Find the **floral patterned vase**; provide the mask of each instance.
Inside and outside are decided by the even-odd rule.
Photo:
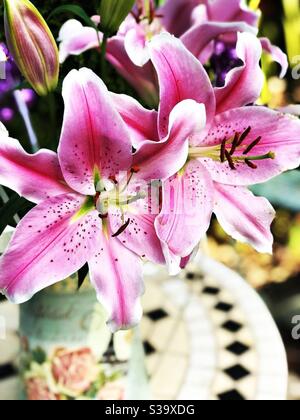
[[[148,399],[148,384],[144,361],[143,347],[137,330],[116,333],[112,335],[106,325],[106,315],[104,310],[96,300],[95,293],[90,287],[88,283],[78,292],[76,288],[76,277],[68,279],[64,282],[38,294],[29,302],[21,306],[20,319],[20,330],[22,346],[20,361],[20,369],[22,380],[22,394],[24,399],[35,400],[99,400]]]

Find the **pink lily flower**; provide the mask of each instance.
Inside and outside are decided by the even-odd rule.
[[[154,70],[152,65],[148,63],[143,66],[136,66],[127,53],[125,46],[126,33],[136,29],[136,22],[133,16],[129,16],[121,26],[117,35],[109,39],[107,45],[107,51],[106,58],[116,69],[123,78],[136,89],[142,99],[150,106],[156,106],[158,102],[158,88]],[[64,24],[60,31],[58,40],[60,44],[60,62],[62,63],[71,55],[79,55],[91,49],[95,49],[99,48],[99,41],[101,42],[103,35],[101,32],[97,33],[93,28],[83,26],[78,20],[72,19]],[[100,17],[93,17],[94,20],[100,21]]]
[[[0,140],[0,184],[10,188],[38,205],[21,220],[6,252],[0,260],[0,291],[15,303],[23,303],[39,291],[71,275],[88,262],[91,281],[95,288],[99,299],[106,307],[109,315],[109,323],[113,331],[137,324],[142,316],[139,298],[143,292],[141,257],[163,264],[165,260],[154,227],[155,214],[148,212],[149,200],[147,192],[148,180],[166,178],[178,170],[183,164],[183,155],[187,156],[188,150],[187,138],[204,128],[206,118],[201,118],[204,107],[191,100],[181,102],[175,106],[171,113],[168,133],[160,146],[167,152],[159,167],[151,167],[134,174],[130,134],[117,111],[110,94],[104,84],[91,70],[82,69],[78,72],[74,70],[66,77],[63,87],[65,106],[64,119],[58,154],[43,149],[34,155],[28,155],[17,141],[10,138],[5,128],[1,125]]]
[[[205,104],[207,116],[207,127],[201,134],[190,139],[189,146],[188,159],[179,172],[164,182],[163,189],[163,202],[161,212],[156,221],[156,231],[165,248],[169,250],[172,256],[184,258],[192,252],[206,232],[213,212],[217,215],[218,219],[227,233],[237,240],[249,243],[260,252],[272,252],[272,236],[270,228],[275,212],[265,199],[256,197],[248,190],[247,186],[266,181],[286,170],[297,168],[300,163],[300,121],[294,117],[257,106],[245,106],[254,102],[260,94],[263,82],[263,76],[259,65],[262,49],[260,41],[252,34],[239,34],[237,53],[244,64],[238,68],[231,70],[227,76],[225,86],[218,88],[213,88],[202,65],[183,45],[179,40],[167,34],[163,34],[154,38],[150,45],[151,58],[158,75],[160,86],[160,108],[157,116],[160,136],[165,136],[170,111],[178,101],[189,98]],[[149,156],[161,153],[161,149],[155,142],[143,141],[141,131],[135,140],[139,144],[134,160],[136,166],[140,163],[147,168]]]
[[[185,29],[179,33],[182,41],[189,50],[199,59],[202,64],[206,64],[214,54],[220,40],[225,50],[229,48],[235,55],[235,48],[238,32],[247,32],[257,34],[257,14],[245,9],[242,3],[238,1],[231,4],[230,13],[223,14],[219,11],[223,7],[218,0],[212,3],[208,2],[177,0],[168,2],[161,8],[156,9],[153,0],[145,1],[139,1],[125,20],[116,35],[108,40],[107,51],[107,59],[117,70],[137,91],[145,103],[149,106],[156,106],[158,102],[158,89],[154,69],[150,61],[150,55],[148,44],[154,36],[167,30],[177,34],[175,28],[180,28],[182,23]],[[103,35],[99,32],[99,37],[93,28],[84,27],[81,23],[75,20],[70,20],[65,23],[61,29],[59,37],[60,45],[60,59],[62,63],[70,55],[78,55],[90,49],[98,48]],[[272,46],[268,40],[262,39],[263,48],[282,66],[281,78],[285,75],[288,67],[287,56],[277,47]],[[200,10],[206,10],[199,19],[199,13],[191,13]],[[176,24],[173,29],[171,23],[175,16]],[[187,15],[193,15],[195,19],[187,19]],[[227,72],[225,68],[222,72],[224,78]],[[212,9],[210,13],[206,11]]]
[[[257,27],[259,14],[252,11],[247,7],[244,0],[233,0],[229,2],[222,0],[167,0],[164,6],[162,6],[159,12],[163,17],[163,24],[167,31],[179,37],[195,25],[209,21],[218,22],[244,22],[251,26]]]

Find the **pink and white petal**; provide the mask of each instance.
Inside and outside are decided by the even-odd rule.
[[[113,101],[114,105],[124,121],[130,133],[133,146],[136,147],[143,141],[148,140],[159,141],[158,128],[158,111],[145,109],[138,101],[131,97],[126,95],[111,93],[111,97]]]
[[[81,55],[82,53],[91,49],[99,48],[99,40],[102,41],[103,35],[100,31],[98,36],[95,29],[91,27],[84,27],[78,20],[72,19],[66,22],[61,28],[59,35],[58,41],[60,42],[59,49],[60,62],[62,63],[71,55]]]
[[[273,237],[270,229],[275,215],[275,211],[269,202],[264,198],[254,196],[247,188],[241,187],[237,187],[219,184],[215,184],[215,204],[214,211],[220,224],[227,233],[235,239],[241,242],[248,243],[252,246],[259,252],[272,254]]]
[[[262,54],[262,49],[260,41],[253,35],[249,33],[239,33],[236,50],[238,58],[244,62],[243,66],[235,68],[228,73],[225,82],[225,86],[220,88],[215,88],[215,92],[217,104],[217,113],[225,112],[230,109],[248,105],[256,102],[260,95],[264,84],[264,76],[260,66],[260,62]]]
[[[264,51],[270,54],[273,60],[278,63],[281,67],[280,78],[284,78],[287,73],[289,66],[288,58],[286,54],[278,47],[271,44],[270,40],[267,38],[260,38],[261,44]]]
[[[142,316],[142,310],[140,302],[140,298],[144,292],[142,268],[142,264],[141,260],[138,256],[121,244],[118,238],[112,238],[101,235],[98,240],[98,244],[99,248],[96,255],[89,261],[90,279],[96,290],[99,301],[103,304],[108,313],[109,319],[108,323],[112,331],[115,332],[120,329],[128,329],[134,327],[139,323]]]
[[[236,21],[240,22],[241,21],[245,22],[252,26],[256,27],[258,23],[259,13],[252,11],[246,4],[245,0],[230,0],[230,3],[223,0],[215,0],[211,1],[209,0],[205,0],[208,10],[208,15],[210,20],[223,22]]]
[[[176,255],[168,248],[167,244],[163,243],[162,242],[162,247],[166,263],[166,266],[168,270],[169,275],[172,276],[176,276],[181,272],[182,268],[181,266],[182,258]]]
[[[194,159],[186,166],[182,172],[164,182],[163,187],[163,205],[160,215],[157,217],[155,225],[158,236],[163,243],[168,247],[172,254],[184,258],[191,254],[205,235],[209,227],[213,209],[214,199],[214,187],[210,175],[204,167]]]
[[[130,205],[124,213],[122,218],[122,213],[114,208],[110,214],[110,226],[112,232],[117,233],[129,220],[129,224],[123,233],[118,236],[118,238],[122,244],[141,257],[158,264],[164,264],[165,260],[160,241],[156,233],[155,226],[155,220],[158,213],[155,208],[151,206],[150,187],[148,190],[149,195],[146,199],[137,201],[137,202]]]
[[[0,125],[0,184],[9,188],[15,191],[20,195],[33,202],[38,203],[50,197],[73,191],[66,185],[61,171],[56,153],[46,150],[42,150],[33,155],[26,153],[18,141],[11,138],[9,138],[4,126]]]
[[[85,197],[73,194],[65,194],[50,199],[40,204],[28,213],[19,224],[6,252],[0,261],[0,289],[12,302],[20,304],[30,299],[34,294],[47,287],[70,276],[83,266],[95,252],[96,240],[100,233],[101,223],[96,210],[81,216],[77,214],[85,202]]]
[[[124,46],[127,53],[132,62],[137,66],[142,67],[147,63],[150,59],[149,51],[147,45],[146,35],[145,31],[141,25],[136,24],[135,28],[129,30],[125,36],[124,42]]]
[[[163,33],[153,38],[149,46],[151,58],[158,75],[160,91],[159,128],[161,138],[166,137],[168,130],[169,117],[173,108],[179,103],[187,99],[193,100],[199,103],[205,104],[207,117],[207,122],[210,123],[214,116],[215,112],[215,99],[213,89],[207,73],[201,64],[184,46],[182,42],[169,34]]]
[[[149,107],[153,107],[157,106],[159,100],[158,97],[158,89],[155,71],[151,63],[147,63],[145,66],[141,67],[136,66],[130,59],[124,48],[124,37],[118,36],[108,39],[107,52],[107,59],[118,72],[136,90],[140,96]]]
[[[62,132],[58,152],[59,159],[64,176],[70,186],[80,193],[92,196],[95,192],[95,173],[101,174],[101,177],[108,178],[115,175],[120,171],[126,171],[130,168],[132,159],[131,152],[131,143],[130,136],[122,119],[115,108],[107,88],[99,77],[88,68],[83,68],[78,71],[72,70],[64,80],[63,89],[63,95],[65,103],[65,111]]]
[[[205,64],[210,57],[205,53],[207,49],[211,44],[211,42],[215,40],[219,37],[226,34],[236,34],[239,32],[245,32],[252,33],[256,36],[257,31],[256,29],[248,25],[244,22],[231,22],[227,23],[221,22],[207,22],[192,26],[189,30],[182,35],[181,40],[188,50],[204,64]],[[209,52],[213,53],[212,52],[211,47]]]
[[[133,158],[133,164],[139,171],[135,177],[148,181],[155,180],[165,180],[179,171],[185,164],[188,157],[189,139],[198,133],[202,132],[206,125],[206,121],[205,108],[203,104],[199,104],[192,100],[185,100],[176,105],[170,114],[168,136],[160,142],[146,141],[140,144]]]
[[[219,182],[224,184],[245,186],[259,183],[267,181],[285,171],[297,168],[300,164],[300,120],[295,117],[262,107],[253,106],[251,107],[237,108],[217,116],[215,120],[214,125],[204,142],[207,145],[212,145],[221,144],[224,138],[232,138],[236,132],[242,133],[249,127],[251,127],[251,132],[243,143],[239,151],[236,152],[233,157],[241,156],[245,157],[265,155],[270,152],[275,153],[275,158],[256,161],[257,169],[253,169],[242,163],[236,163],[236,170],[232,170],[227,162],[223,163],[206,158],[200,160],[209,171],[214,181]],[[261,141],[247,155],[243,155],[243,151],[254,141],[261,136]]]

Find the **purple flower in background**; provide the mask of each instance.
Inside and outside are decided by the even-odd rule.
[[[1,76],[4,78],[0,78],[0,122],[10,122],[14,117],[16,113],[16,107],[17,107],[15,95],[14,96],[13,92],[20,84],[22,80],[22,76],[17,67],[14,60],[9,51],[5,43],[0,43],[0,49],[2,56],[6,57],[5,63],[3,63],[3,73]],[[23,101],[27,106],[32,106],[36,100],[36,96],[35,92],[31,89],[23,89],[18,92],[19,94],[19,99]]]
[[[231,43],[227,44],[221,41],[216,41],[215,44],[214,52],[211,59],[211,64],[213,69],[215,73],[215,87],[222,87],[225,85],[226,79],[227,74],[234,68],[242,66],[243,64],[242,60],[238,57],[236,49],[236,45]]]

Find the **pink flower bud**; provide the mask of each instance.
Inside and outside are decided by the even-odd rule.
[[[35,6],[29,0],[4,0],[5,10],[5,28],[8,45],[17,65],[24,76],[40,96],[46,95],[56,88],[58,82],[59,68],[59,64],[58,49],[55,40],[47,24]]]

